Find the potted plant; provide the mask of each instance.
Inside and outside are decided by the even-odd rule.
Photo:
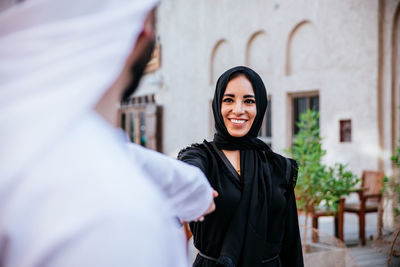
[[[322,163],[322,158],[326,155],[326,151],[322,147],[322,139],[319,134],[319,112],[308,110],[300,115],[300,122],[297,124],[299,128],[299,132],[295,135],[292,147],[286,151],[298,162],[298,181],[295,189],[298,208],[304,211],[306,215],[314,212],[320,209],[321,207],[335,215],[338,213],[338,206],[339,200],[350,193],[355,191],[355,186],[359,183],[360,179],[349,170],[346,165],[339,163],[335,163],[332,167],[328,167]],[[338,236],[337,226],[335,228],[336,236]],[[308,217],[307,215],[305,224],[308,225]],[[307,236],[306,230],[303,239]]]
[[[339,200],[345,196],[347,196],[351,193],[356,191],[357,189],[356,185],[360,183],[360,177],[357,176],[349,170],[347,164],[335,163],[333,167],[329,167],[328,172],[329,176],[327,180],[326,188],[327,192],[325,194],[325,206],[329,209],[333,209],[336,213],[338,210],[338,206]]]
[[[317,207],[324,198],[325,191],[325,183],[328,177],[328,172],[326,172],[325,167],[322,163],[322,159],[326,152],[326,151],[322,149],[321,138],[319,134],[319,124],[318,126],[319,113],[309,110],[300,115],[300,122],[296,123],[299,128],[299,132],[295,135],[292,146],[288,150],[289,154],[298,162],[298,180],[295,188],[297,199],[297,204],[298,208],[306,212]]]

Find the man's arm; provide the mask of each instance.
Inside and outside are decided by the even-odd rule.
[[[129,150],[135,161],[141,168],[164,193],[176,215],[183,221],[191,221],[201,219],[203,215],[212,212],[215,208],[213,197],[217,195],[212,188],[202,171],[198,168],[174,159],[160,153],[145,148],[135,144],[129,144]]]

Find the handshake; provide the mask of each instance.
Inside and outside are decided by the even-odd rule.
[[[193,221],[199,222],[203,221],[205,216],[206,215],[211,213],[215,210],[216,206],[214,200],[214,198],[218,197],[218,192],[215,190],[213,190],[212,195],[213,193],[213,197],[210,204],[209,208],[205,211],[203,215],[202,215],[198,218],[195,220]]]

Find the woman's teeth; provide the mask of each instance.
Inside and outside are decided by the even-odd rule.
[[[245,122],[245,120],[241,120],[231,119],[231,122],[236,123],[237,123],[241,124]]]

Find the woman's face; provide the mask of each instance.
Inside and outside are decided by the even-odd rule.
[[[234,137],[244,137],[249,131],[253,123],[257,113],[256,106],[256,101],[254,91],[252,86],[248,79],[243,74],[234,78],[228,82],[227,86],[222,99],[221,112],[225,126],[229,134]]]

